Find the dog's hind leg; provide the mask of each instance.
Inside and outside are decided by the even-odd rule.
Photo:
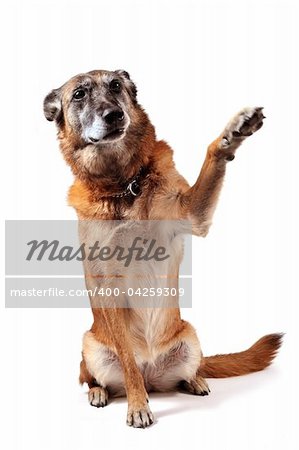
[[[196,375],[196,377],[187,382],[185,380],[179,383],[179,389],[181,389],[190,393],[190,394],[202,396],[208,395],[210,392],[209,386],[204,378],[198,375]]]
[[[79,382],[82,386],[85,383],[87,383],[89,387],[90,388],[94,386],[95,380],[93,376],[91,375],[86,366],[86,364],[83,354],[82,356],[82,360],[80,364],[80,369]]]
[[[90,388],[88,393],[88,397],[90,405],[93,406],[98,407],[96,408],[107,406],[108,402],[108,393],[107,389],[106,389],[101,386],[95,386],[91,388]]]
[[[100,407],[107,406],[108,402],[108,390],[102,386],[98,384],[95,378],[91,375],[87,369],[85,360],[83,355],[83,358],[80,364],[80,373],[79,380],[80,384],[87,383],[89,388],[88,397],[89,402],[91,406]]]

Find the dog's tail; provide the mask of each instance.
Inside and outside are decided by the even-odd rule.
[[[218,355],[206,357],[203,358],[199,369],[199,373],[202,377],[209,378],[223,378],[243,375],[263,370],[270,365],[272,361],[275,357],[282,343],[283,333],[267,335],[258,340],[255,344],[248,349],[242,352],[223,355]]]

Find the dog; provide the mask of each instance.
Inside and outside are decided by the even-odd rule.
[[[204,163],[196,183],[191,187],[175,168],[172,151],[166,142],[156,140],[155,130],[146,113],[138,103],[136,86],[126,71],[120,70],[112,71],[97,70],[75,76],[59,88],[51,91],[44,100],[44,113],[47,120],[56,122],[60,149],[75,178],[69,192],[69,204],[75,208],[80,222],[92,221],[93,225],[83,229],[82,235],[88,239],[94,231],[96,223],[109,236],[110,221],[166,221],[189,221],[192,225],[192,234],[205,237],[208,233],[225,174],[227,163],[235,158],[236,150],[246,138],[262,127],[264,118],[262,107],[243,108],[228,124],[220,135],[208,147]],[[194,328],[187,322],[181,319],[179,307],[163,308],[137,308],[100,307],[91,299],[94,321],[90,330],[84,335],[82,357],[80,368],[80,384],[87,383],[89,388],[88,398],[91,406],[102,407],[107,406],[108,396],[126,395],[128,403],[127,424],[141,429],[150,426],[154,419],[148,403],[148,392],[182,389],[195,395],[207,395],[210,391],[205,378],[216,378],[242,375],[262,370],[271,364],[282,342],[282,334],[271,334],[263,337],[247,350],[233,354],[204,357]],[[89,276],[85,266],[87,287],[96,286],[106,277]],[[95,266],[95,271],[103,269],[103,263],[100,267]],[[177,256],[177,266],[181,258]],[[178,273],[178,266],[173,272]]]

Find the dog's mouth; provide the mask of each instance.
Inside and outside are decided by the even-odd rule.
[[[109,141],[113,140],[118,139],[124,134],[125,130],[125,128],[123,127],[119,127],[107,132],[103,137],[102,140],[105,141]]]
[[[102,136],[98,138],[93,137],[89,136],[88,139],[89,142],[96,145],[97,144],[112,142],[118,140],[124,136],[125,132],[125,127],[119,127],[111,130],[107,130],[107,132]]]

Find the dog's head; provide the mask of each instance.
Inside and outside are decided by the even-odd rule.
[[[112,142],[123,138],[130,123],[130,111],[136,102],[136,87],[130,79],[129,74],[124,71],[109,72],[105,71],[94,71],[82,74],[76,76],[71,79],[60,88],[52,90],[47,96],[44,101],[44,112],[47,120],[51,121],[55,120],[59,126],[64,122],[80,137],[85,144],[100,144]]]
[[[130,134],[130,140],[138,135],[139,139],[143,128],[147,126],[146,115],[138,104],[136,98],[137,90],[128,73],[122,70],[112,71],[97,70],[75,76],[59,88],[51,91],[44,100],[44,113],[47,120],[56,122],[58,127],[62,150],[67,161],[77,173],[83,170],[92,175],[99,175],[108,159],[112,160],[113,156],[128,162],[130,154],[125,154],[125,149],[129,149],[130,145],[124,145],[124,141],[128,140],[127,134]]]

